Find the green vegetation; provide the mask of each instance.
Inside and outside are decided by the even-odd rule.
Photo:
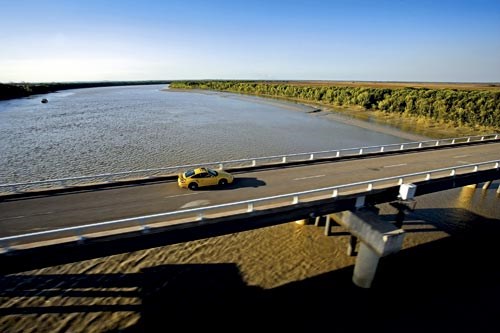
[[[244,81],[177,81],[171,83],[170,88],[187,89],[205,89],[291,99],[297,101],[315,103],[336,107],[358,106],[368,110],[380,111],[405,117],[411,117],[422,118],[434,121],[453,124],[455,126],[480,127],[496,130],[500,129],[500,91],[465,89],[436,89],[420,87],[382,88],[324,85],[318,86],[312,85],[287,83]]]
[[[167,84],[171,81],[109,81],[111,82],[102,81],[100,82],[78,82],[56,83],[18,83],[0,84],[0,100],[19,98],[37,94],[44,94],[60,90],[95,87],[114,86],[136,85],[159,84]]]

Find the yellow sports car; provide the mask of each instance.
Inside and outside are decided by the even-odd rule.
[[[188,188],[195,191],[198,187],[212,186],[217,185],[225,185],[233,182],[234,178],[231,174],[222,170],[215,170],[208,168],[198,168],[194,169],[188,170],[186,172],[178,174],[178,183],[179,187],[184,188]]]

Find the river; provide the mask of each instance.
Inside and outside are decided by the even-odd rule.
[[[14,100],[0,102],[0,183],[32,181],[54,178],[88,175],[207,162],[305,152],[370,145],[404,142],[402,138],[333,121],[328,121],[308,113],[312,108],[302,105],[224,93],[196,93],[173,91],[161,91],[164,85],[78,89]],[[41,98],[46,98],[49,103],[41,103]]]
[[[409,332],[454,330],[485,331],[498,326],[493,304],[498,304],[500,270],[496,264],[498,251],[493,238],[500,222],[499,196],[495,193],[498,183],[488,190],[463,188],[418,197],[415,211],[406,216],[404,250],[382,260],[371,293],[361,292],[350,283],[355,258],[347,255],[348,233],[336,226],[331,237],[325,237],[322,228],[293,222],[278,226],[85,261],[0,277],[0,332],[139,332],[154,325],[181,325],[188,329],[202,323],[205,328],[243,330],[247,329],[320,330],[327,324],[335,331],[351,331],[367,322],[388,332],[401,330]],[[224,93],[164,91],[162,85],[80,89],[16,100],[0,102],[0,178],[2,183],[158,167],[190,163],[401,142],[407,142],[404,138],[333,121],[312,112],[308,106]],[[390,205],[380,205],[382,218],[392,222],[395,212]],[[40,103],[41,98],[48,98],[48,104]]]

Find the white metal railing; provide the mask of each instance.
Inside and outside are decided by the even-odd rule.
[[[76,237],[82,241],[86,235],[101,231],[108,231],[132,227],[140,227],[144,232],[148,232],[149,228],[160,222],[174,224],[179,224],[200,221],[207,218],[233,215],[237,213],[249,213],[258,210],[256,206],[261,209],[272,207],[285,206],[296,204],[302,202],[328,198],[334,198],[339,196],[341,191],[345,192],[344,195],[357,193],[361,196],[373,190],[377,184],[381,188],[398,185],[405,183],[434,179],[462,174],[477,172],[483,170],[500,169],[500,159],[484,162],[450,167],[395,176],[346,184],[305,191],[216,205],[161,213],[149,215],[103,222],[73,227],[68,227],[0,238],[0,248],[6,251],[18,244],[50,239],[54,240],[66,237]]]
[[[437,146],[446,146],[463,143],[500,140],[500,134],[485,135],[423,141],[373,146],[330,150],[302,153],[298,153],[243,159],[214,162],[208,162],[152,169],[148,169],[84,176],[19,183],[0,184],[0,194],[6,194],[30,191],[51,188],[78,186],[99,183],[110,183],[116,181],[135,179],[144,179],[162,176],[174,175],[189,168],[204,166],[230,170],[232,168],[263,165],[269,165],[328,158],[338,158],[346,156],[357,156],[383,152],[399,151]]]

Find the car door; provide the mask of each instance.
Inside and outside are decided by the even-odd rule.
[[[210,186],[211,184],[210,179],[210,175],[206,172],[202,172],[196,175],[197,177],[198,185],[201,186]]]
[[[207,175],[205,179],[206,179],[208,184],[212,186],[213,185],[217,185],[218,183],[218,177],[208,172],[207,171]]]
[[[199,187],[203,186],[203,179],[201,178],[201,174],[196,174],[190,177],[191,181],[191,182],[195,182]]]

